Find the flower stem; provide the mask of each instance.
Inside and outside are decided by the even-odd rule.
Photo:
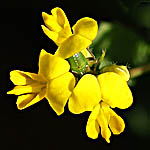
[[[134,68],[129,70],[130,74],[131,79],[132,78],[135,78],[140,76],[147,72],[150,72],[150,64],[145,64],[147,65],[144,65],[140,67]]]

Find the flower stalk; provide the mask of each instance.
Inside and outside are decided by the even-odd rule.
[[[135,78],[140,76],[147,72],[150,72],[150,64],[147,64],[145,65],[131,69],[129,70],[131,78]]]

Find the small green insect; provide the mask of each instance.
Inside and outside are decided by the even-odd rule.
[[[88,62],[84,56],[80,51],[79,53],[77,53],[71,57],[67,59],[70,64],[71,68],[71,71],[76,74],[79,75],[79,76],[84,74],[90,70],[89,65],[88,67]]]

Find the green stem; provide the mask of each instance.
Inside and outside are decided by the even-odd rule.
[[[105,56],[106,52],[106,49],[102,50],[102,53],[99,59],[98,59],[94,69],[95,73],[97,69],[100,70],[98,69],[99,67],[99,66],[103,60]]]

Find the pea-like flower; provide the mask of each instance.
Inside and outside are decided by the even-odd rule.
[[[18,109],[22,110],[38,102],[44,98],[45,97],[48,101],[50,105],[57,114],[57,115],[61,115],[64,111],[64,107],[66,104],[70,96],[75,84],[75,79],[72,73],[69,72],[70,66],[68,62],[62,58],[59,57],[46,52],[45,50],[41,50],[41,52],[39,58],[39,69],[38,74],[16,70],[10,72],[10,77],[11,81],[17,86],[12,90],[6,93],[9,94],[13,94],[18,95],[17,104]]]
[[[68,106],[70,111],[71,112],[75,114],[79,114],[86,111],[92,111],[90,115],[87,123],[86,130],[88,137],[95,139],[98,137],[99,131],[99,125],[101,128],[101,132],[102,136],[106,139],[107,142],[110,142],[109,139],[111,135],[110,128],[114,134],[119,134],[123,131],[125,126],[124,121],[110,108],[114,108],[116,107],[122,109],[128,108],[132,103],[133,101],[132,93],[131,92],[124,77],[122,76],[127,75],[129,74],[120,74],[120,72],[116,72],[112,70],[111,72],[106,72],[101,74],[96,77],[95,76],[91,74],[87,74],[82,77],[77,84],[73,91],[71,96],[69,100]],[[109,125],[110,129],[108,127]]]
[[[97,23],[94,19],[87,17],[82,18],[76,22],[76,24],[72,27],[73,31],[73,33],[72,34],[71,29],[69,23],[69,22],[64,12],[61,8],[55,7],[57,8],[52,9],[51,11],[52,15],[50,15],[44,12],[42,14],[44,22],[45,23],[47,27],[46,27],[42,25],[42,28],[45,34],[51,39],[59,46],[55,54],[65,59],[70,57],[79,52],[82,50],[85,50],[92,42],[92,41],[96,36],[98,31],[98,27]]]
[[[110,143],[111,130],[113,133],[114,134],[119,134],[124,131],[125,125],[125,124],[122,118],[115,113],[110,107],[109,105],[103,102],[101,102],[95,106],[88,119],[87,125],[86,126],[86,130],[88,137],[94,139],[98,138],[98,135],[100,131],[99,126],[101,129],[101,134],[104,139],[109,143]]]

